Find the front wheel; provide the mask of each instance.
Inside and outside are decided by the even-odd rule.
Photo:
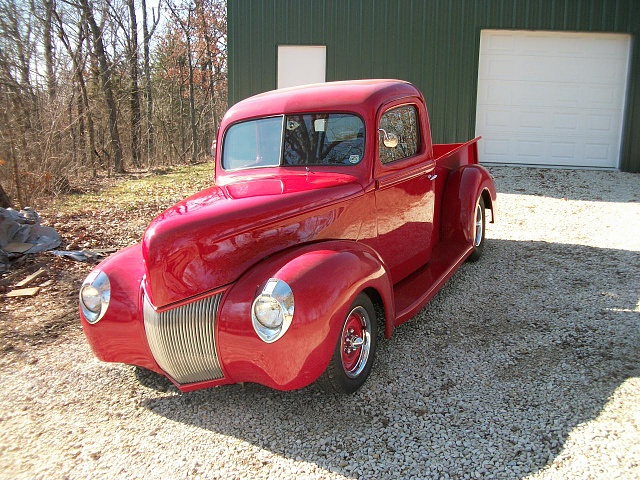
[[[486,222],[484,201],[481,194],[476,204],[474,220],[473,250],[467,261],[474,262],[479,260],[483,252],[485,241],[485,226]]]
[[[326,370],[318,380],[318,384],[327,392],[346,394],[353,393],[363,385],[370,373],[375,354],[377,338],[377,321],[372,302],[366,294],[361,293],[356,298],[351,306],[343,323],[333,356]]]

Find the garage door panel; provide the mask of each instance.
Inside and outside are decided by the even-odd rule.
[[[557,131],[562,130],[563,134],[575,134],[579,131],[580,121],[581,120],[580,115],[576,112],[555,112],[551,115],[552,119],[552,128]]]
[[[557,163],[562,164],[562,163],[569,164],[572,162],[575,157],[579,155],[580,145],[575,142],[567,141],[551,141],[551,156]]]
[[[481,37],[481,46],[488,54],[503,53],[514,53],[517,47],[518,38],[514,34],[504,31],[506,32],[494,32],[494,35]]]
[[[482,101],[482,103],[489,105],[508,105],[513,103],[512,96],[513,85],[511,83],[498,81],[490,83],[488,81],[483,87],[482,91],[478,93],[478,102]]]
[[[588,165],[595,166],[599,166],[607,162],[612,153],[612,149],[616,147],[616,146],[609,142],[604,142],[600,143],[594,142],[590,142],[585,144],[585,161]]]
[[[586,89],[587,95],[584,101],[592,107],[607,109],[615,109],[620,106],[619,99],[624,96],[624,92],[621,86],[590,86]]]
[[[586,128],[587,134],[615,138],[616,132],[619,128],[618,122],[611,115],[595,114],[586,115]]]
[[[525,131],[529,130],[530,131],[532,130],[537,132],[545,130],[545,121],[547,116],[546,112],[534,111],[524,111],[519,117],[518,126]]]
[[[486,84],[479,86],[477,104],[488,107],[496,105],[518,107],[528,106],[532,105],[550,107],[563,106],[561,107],[580,108],[588,105],[592,107],[617,109],[620,103],[619,99],[624,93],[621,87],[606,85],[583,85],[572,83],[551,82],[511,81],[484,79]]]
[[[483,137],[479,150],[481,158],[489,157],[494,158],[496,163],[512,164],[517,163],[527,165],[541,165],[538,158],[543,157],[550,160],[545,165],[551,165],[572,167],[607,168],[611,161],[612,154],[619,148],[619,141],[600,140],[596,139],[585,143],[583,138],[567,138],[563,140],[556,140],[550,136],[541,136],[534,139],[526,137],[513,137],[509,138],[499,135]]]
[[[612,86],[622,84],[626,78],[627,72],[626,64],[623,65],[619,59],[600,59],[596,62],[592,61],[590,62],[586,60],[581,63],[581,75],[585,82],[592,84],[612,85]]]
[[[486,132],[489,128],[493,133],[512,134],[529,134],[554,135],[561,129],[563,135],[581,136],[585,138],[590,138],[595,136],[616,139],[622,126],[619,114],[604,114],[599,110],[569,109],[562,112],[551,111],[545,107],[530,107],[525,110],[513,111],[502,108],[486,108],[477,120],[477,128]]]
[[[482,124],[495,130],[499,130],[508,131],[511,123],[511,112],[507,110],[486,110],[484,114],[480,120]]]
[[[478,80],[476,134],[483,136],[484,146],[479,147],[483,163],[511,163],[608,168],[617,168],[620,152],[623,112],[629,58],[630,40],[629,35],[554,32],[482,31]]]
[[[609,36],[602,36],[595,41],[591,43],[591,47],[588,55],[592,58],[626,60],[627,54],[625,50],[620,48],[620,38],[616,35]],[[585,36],[581,39],[588,39],[588,36]]]
[[[545,147],[544,143],[540,140],[521,140],[515,139],[514,143],[515,143],[519,156],[525,158],[530,157],[535,158],[545,153]]]
[[[485,136],[479,146],[481,155],[498,159],[497,161],[502,162],[510,163],[509,160],[511,157],[510,153],[511,149],[511,139],[504,136]]]

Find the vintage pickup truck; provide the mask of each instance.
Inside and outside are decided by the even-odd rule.
[[[379,324],[388,339],[398,325],[414,316],[434,295],[465,260],[478,260],[485,242],[485,209],[492,213],[496,194],[491,176],[477,161],[477,139],[461,144],[433,145],[424,97],[411,83],[394,80],[364,80],[321,84],[264,93],[235,104],[223,118],[217,139],[215,185],[173,206],[152,221],[139,244],[120,251],[101,263],[85,280],[80,291],[80,313],[83,330],[96,356],[103,361],[133,364],[165,375],[183,391],[239,382],[254,382],[282,390],[301,388],[315,382],[330,392],[352,393],[362,386],[370,372],[376,349]]]

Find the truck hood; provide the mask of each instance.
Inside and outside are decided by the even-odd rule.
[[[332,173],[299,173],[284,176],[240,179],[225,185],[208,188],[184,200],[162,213],[151,222],[143,237],[142,248],[146,272],[145,291],[152,304],[159,308],[230,284],[255,263],[268,256],[294,245],[327,238],[357,238],[359,230],[358,215],[343,215],[348,209],[348,199],[363,195],[363,188],[354,176]]]

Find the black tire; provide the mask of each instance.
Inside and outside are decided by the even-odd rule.
[[[350,394],[355,392],[364,384],[370,373],[374,360],[377,343],[377,320],[373,305],[369,297],[365,293],[360,293],[353,302],[342,325],[333,356],[328,366],[317,382],[325,391],[331,393]]]
[[[486,220],[485,207],[484,201],[481,194],[475,208],[473,220],[474,232],[473,237],[474,247],[473,251],[467,260],[471,262],[474,262],[480,259],[482,255],[485,243]],[[481,231],[477,231],[480,227]]]

